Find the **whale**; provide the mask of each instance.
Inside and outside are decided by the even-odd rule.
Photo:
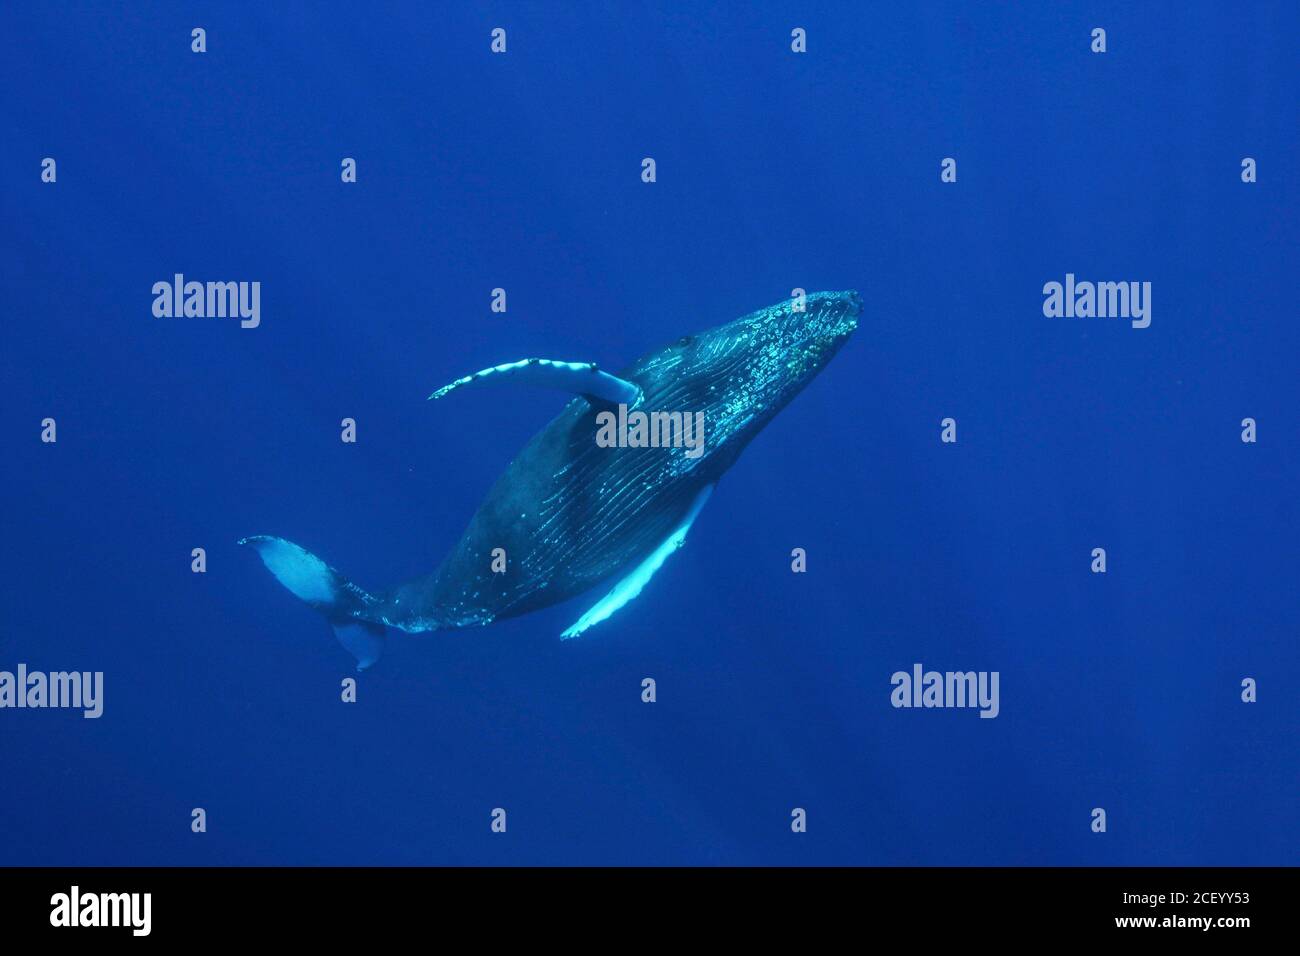
[[[529,358],[488,367],[435,390],[428,398],[438,402],[463,389],[496,386],[541,387],[571,394],[563,409],[525,445],[490,490],[452,551],[433,572],[382,591],[365,590],[300,545],[272,535],[253,535],[240,539],[288,591],[324,616],[362,672],[380,660],[389,632],[420,633],[482,626],[558,604],[605,584],[609,589],[559,636],[572,639],[606,620],[638,596],[685,537],[719,481],[758,433],[817,376],[854,332],[862,309],[860,294],[851,290],[800,295],[656,349],[614,374],[591,362]],[[642,420],[658,423],[655,440],[609,441],[615,419],[622,437],[639,412]],[[669,424],[695,420],[702,424],[692,447],[677,441]]]

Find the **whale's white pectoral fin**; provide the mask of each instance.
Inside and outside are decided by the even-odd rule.
[[[537,358],[531,358],[491,367],[461,378],[433,392],[428,398],[438,399],[459,388],[470,385],[500,383],[526,384],[557,389],[575,394],[589,396],[615,404],[635,405],[642,396],[640,386],[601,370],[593,363],[568,362]]]
[[[714,485],[707,485],[697,495],[688,513],[682,522],[657,549],[621,580],[595,605],[588,610],[577,622],[562,633],[561,638],[566,639],[576,637],[594,625],[605,620],[640,594],[643,588],[664,563],[667,557],[683,545],[687,534],[695,519],[710,495]]]

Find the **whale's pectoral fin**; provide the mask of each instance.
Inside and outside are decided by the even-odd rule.
[[[487,368],[459,379],[433,392],[428,398],[438,399],[461,387],[481,384],[504,383],[526,384],[556,389],[615,404],[635,405],[641,398],[641,388],[635,384],[599,369],[595,363],[576,363],[537,358],[531,358]]]
[[[356,659],[358,671],[365,670],[379,659],[384,647],[385,626],[356,617],[376,602],[375,598],[349,581],[319,558],[294,543],[273,536],[257,535],[242,539],[238,543],[253,547],[267,568],[285,588],[326,617],[340,642]]]
[[[697,494],[687,515],[681,523],[656,550],[623,578],[595,605],[586,612],[577,622],[562,633],[561,638],[566,639],[576,637],[594,625],[603,621],[639,595],[646,584],[664,563],[668,556],[682,546],[688,531],[711,493],[713,486],[708,484]]]

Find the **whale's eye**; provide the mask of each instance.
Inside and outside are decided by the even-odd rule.
[[[676,343],[677,347],[686,347],[691,345],[695,341],[695,337],[692,335],[684,336]]]

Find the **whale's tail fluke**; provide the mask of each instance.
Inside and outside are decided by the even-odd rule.
[[[385,629],[383,625],[364,618],[365,612],[379,602],[377,598],[358,587],[314,555],[294,543],[272,536],[258,535],[241,539],[238,543],[253,547],[265,565],[282,585],[300,599],[325,615],[342,645],[356,658],[358,670],[365,670],[380,658],[384,645]]]

